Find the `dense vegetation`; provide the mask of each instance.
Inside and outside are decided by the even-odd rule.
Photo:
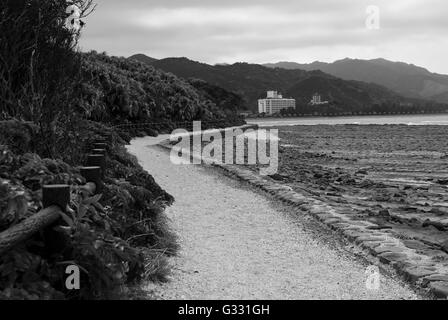
[[[173,202],[173,198],[158,186],[154,179],[140,167],[135,159],[127,154],[124,146],[135,133],[114,130],[116,124],[144,122],[162,122],[154,130],[172,130],[178,121],[204,120],[219,121],[221,125],[242,122],[229,111],[221,109],[202,91],[183,80],[138,62],[96,53],[80,54],[76,49],[79,32],[66,27],[66,0],[5,0],[0,3],[0,233],[38,212],[42,207],[41,186],[47,184],[68,184],[72,187],[70,206],[57,225],[38,234],[0,257],[0,299],[84,299],[117,297],[118,289],[144,278],[162,282],[167,274],[166,257],[175,253],[177,244],[165,221],[164,208]],[[105,187],[102,195],[85,198],[80,188],[86,181],[81,177],[79,167],[83,165],[94,140],[106,133],[111,136],[106,162]],[[69,291],[64,287],[65,267],[69,264],[77,264],[82,270],[81,291]],[[81,10],[83,20],[94,7],[89,0],[78,0],[74,2]]]
[[[230,119],[237,121],[235,114],[236,108],[231,105],[239,102],[238,97],[220,88],[209,87],[205,84],[194,81],[188,82],[180,79],[172,74],[163,72],[136,60],[113,57],[92,52],[82,56],[82,74],[80,111],[86,114],[90,119],[115,124],[121,124],[129,122],[163,122],[200,120],[209,121],[226,121]],[[216,93],[211,92],[216,89]]]
[[[92,122],[82,122],[78,128],[77,149],[72,152],[80,155],[80,164],[87,149],[99,135],[108,132],[112,134],[112,142],[108,152],[104,191],[100,196],[84,197],[80,188],[86,182],[81,176],[78,168],[59,159],[42,158],[39,154],[30,152],[38,130],[29,124],[11,120],[0,122],[0,232],[5,230],[38,212],[42,207],[41,186],[47,184],[68,184],[72,186],[70,207],[57,227],[52,227],[18,246],[0,257],[0,299],[71,299],[118,298],[118,289],[139,279],[165,280],[166,270],[165,256],[175,254],[177,243],[164,220],[163,208],[172,203],[173,198],[159,187],[151,176],[141,169],[134,158],[128,155],[123,145],[125,141],[105,126]],[[81,291],[68,291],[65,287],[65,269],[68,264],[77,264],[83,271],[81,278]],[[56,233],[49,237],[50,232]]]
[[[212,101],[219,109],[225,112],[227,116],[231,116],[236,114],[240,110],[245,110],[245,103],[242,97],[234,93],[228,91],[220,87],[211,84],[205,81],[198,79],[189,79],[189,83],[195,88],[197,89],[203,99]]]

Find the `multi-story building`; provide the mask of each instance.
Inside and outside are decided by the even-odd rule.
[[[315,93],[312,98],[310,102],[310,105],[322,105],[330,103],[327,101],[322,101],[321,95],[317,93]]]
[[[264,113],[270,115],[278,113],[284,109],[296,108],[296,99],[289,99],[283,98],[283,96],[276,91],[267,91],[267,98],[258,100],[259,113]]]

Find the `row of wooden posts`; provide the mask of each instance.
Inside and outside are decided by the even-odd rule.
[[[40,212],[0,233],[0,255],[12,249],[30,238],[38,232],[56,223],[61,218],[61,212],[65,212],[70,202],[70,185],[44,185],[42,188],[42,198],[43,208]],[[106,161],[106,154],[108,149],[108,145],[111,141],[111,136],[106,134],[99,139],[95,140],[92,151],[87,157],[85,167],[80,168],[80,172],[87,182],[85,185],[80,187],[87,195],[92,195],[102,193],[103,189],[103,183]]]

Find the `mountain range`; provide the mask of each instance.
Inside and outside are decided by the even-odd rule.
[[[291,63],[282,63],[278,65],[264,65],[244,63],[237,63],[229,65],[211,65],[191,60],[184,57],[178,58],[154,59],[140,54],[128,58],[141,61],[185,79],[196,78],[240,95],[244,100],[246,109],[257,112],[258,106],[257,100],[265,96],[267,90],[276,90],[282,92],[283,96],[295,98],[298,105],[307,105],[313,94],[317,92],[322,95],[322,100],[329,100],[333,108],[330,112],[355,111],[366,111],[373,105],[385,104],[392,105],[398,105],[406,103],[420,104],[424,103],[418,95],[402,95],[389,87],[370,81],[364,81],[357,79],[345,79],[314,67],[301,69],[298,65]]]
[[[263,65],[272,68],[279,68],[291,70],[307,70],[305,71],[319,70],[345,80],[354,80],[378,84],[386,87],[406,97],[432,100],[444,103],[448,103],[448,75],[433,73],[424,68],[410,64],[399,62],[394,62],[384,59],[363,60],[346,58],[332,63],[318,62],[318,61],[308,64],[303,64],[292,62],[282,62],[267,64]]]

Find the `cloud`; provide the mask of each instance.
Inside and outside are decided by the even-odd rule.
[[[381,57],[418,64],[439,72],[448,72],[448,68],[443,60],[448,53],[448,43],[444,36],[448,27],[448,20],[443,16],[448,6],[443,0],[379,0],[375,1],[359,0],[318,0],[308,1],[286,0],[271,1],[263,0],[141,0],[98,0],[97,11],[87,19],[87,25],[81,44],[84,50],[106,51],[111,54],[127,56],[136,53],[144,53],[157,58],[172,56],[186,56],[195,60],[211,63],[244,61],[259,62],[282,60],[309,62],[316,60],[331,61],[349,56],[356,58],[372,58]],[[365,26],[366,7],[373,4],[380,8],[380,30],[367,30]],[[411,48],[426,48],[429,50],[416,50]]]

